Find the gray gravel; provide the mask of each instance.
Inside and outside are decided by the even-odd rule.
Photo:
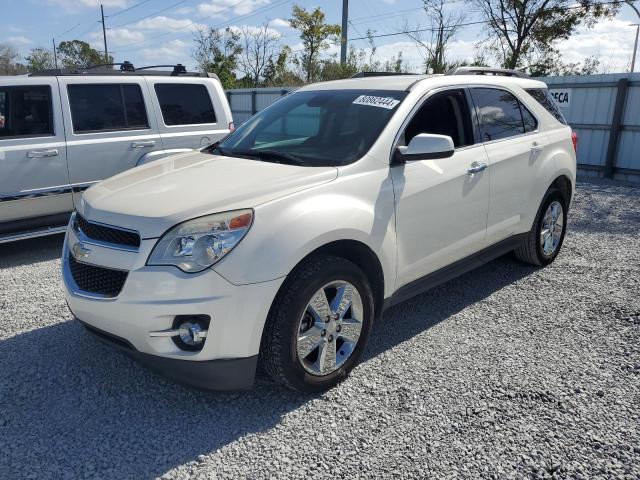
[[[292,393],[261,379],[252,391],[230,394],[203,393],[172,384],[89,337],[71,318],[64,304],[59,273],[60,236],[0,247],[0,478],[178,478],[389,478],[640,478],[640,190],[611,183],[580,182],[563,251],[553,266],[539,271],[505,257],[389,311],[374,332],[366,358],[346,382],[324,395],[312,397]]]

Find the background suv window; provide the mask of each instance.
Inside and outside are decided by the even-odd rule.
[[[32,137],[53,135],[53,129],[51,95],[51,90],[49,86],[31,86],[27,87],[0,87],[0,139],[16,137]]]
[[[73,127],[75,133],[85,133],[149,128],[145,106],[140,86],[136,84],[77,84],[68,86],[69,97]]]
[[[161,109],[165,125],[169,126],[216,123],[216,119],[212,103],[208,92],[205,86],[201,84],[156,84],[155,89]]]
[[[482,141],[489,141],[501,139],[523,134],[525,133],[525,127],[519,101],[514,95],[504,90],[489,88],[472,88],[471,93],[477,110],[478,120]]]
[[[556,104],[551,97],[547,89],[540,88],[538,89],[526,89],[525,91],[530,95],[537,101],[562,124],[567,125],[567,122],[563,115],[558,108]]]
[[[421,133],[447,135],[451,137],[456,148],[474,144],[472,125],[468,105],[464,91],[460,89],[455,89],[435,94],[427,99],[405,128],[403,144],[408,145],[412,138]]]

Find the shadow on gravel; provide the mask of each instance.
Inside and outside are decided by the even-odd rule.
[[[64,234],[57,234],[48,236],[4,244],[0,252],[0,268],[5,268],[22,266],[60,258],[62,253]]]
[[[260,379],[253,390],[235,393],[214,394],[188,389],[167,381],[92,338],[76,322],[68,321],[13,337],[0,343],[0,478],[24,478],[34,474],[39,478],[146,478],[160,475],[174,467],[197,459],[198,455],[210,453],[247,434],[268,430],[280,422],[283,415],[296,409],[314,397],[294,393]],[[365,361],[416,335],[507,285],[535,271],[508,258],[502,258],[388,311],[373,333]]]

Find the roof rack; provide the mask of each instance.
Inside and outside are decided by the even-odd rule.
[[[529,75],[523,72],[517,70],[487,67],[477,66],[479,67],[470,67],[460,67],[450,70],[446,75],[487,75],[504,76],[524,78],[529,78]]]
[[[387,72],[385,72],[362,71],[364,72],[359,72],[351,76],[350,78],[362,78],[366,77],[387,76],[411,75],[418,75],[420,74],[412,73]]]
[[[208,72],[189,72],[184,65],[179,63],[175,65],[155,65],[136,68],[130,61],[125,61],[121,63],[114,63],[95,65],[90,66],[83,69],[78,68],[66,69],[51,69],[34,72],[29,74],[29,76],[80,76],[84,75],[89,76],[126,76],[130,75],[149,76],[181,76],[196,77],[215,78],[219,80],[218,76],[214,73]],[[112,69],[97,71],[96,69],[103,67],[112,67],[114,66],[120,66],[120,70]],[[172,68],[172,70],[150,70],[156,68],[166,68],[164,67]]]

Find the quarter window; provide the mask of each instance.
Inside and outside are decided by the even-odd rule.
[[[537,89],[526,89],[525,91],[530,95],[537,101],[562,124],[566,125],[567,122],[563,115],[560,111],[555,103],[552,99],[547,89],[543,88]]]
[[[33,137],[54,135],[53,129],[51,95],[51,88],[47,86],[30,86],[26,87],[0,87],[0,139],[20,137]]]
[[[170,126],[216,123],[216,119],[210,96],[205,86],[201,84],[156,84],[155,89],[161,109],[165,125]]]
[[[145,106],[140,86],[136,84],[77,84],[68,86],[69,97],[74,133],[83,133],[137,129],[145,129],[149,127]]]

